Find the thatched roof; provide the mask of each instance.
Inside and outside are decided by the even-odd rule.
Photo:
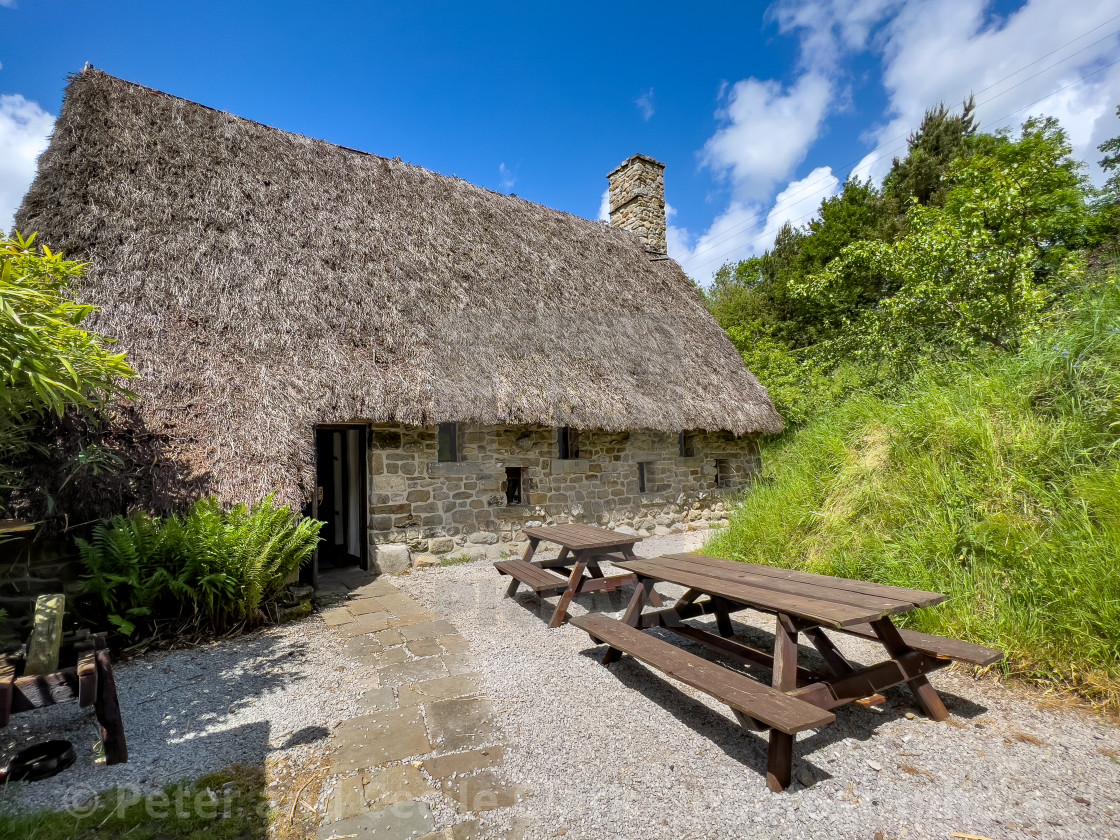
[[[40,233],[42,243],[93,263],[78,296],[102,308],[93,328],[117,339],[140,376],[134,385],[146,427],[179,440],[194,469],[212,472],[214,489],[225,498],[248,498],[273,490],[294,501],[311,482],[312,425],[358,419],[424,424],[441,421],[565,425],[585,428],[777,432],[783,425],[769,398],[704,307],[690,280],[672,260],[652,260],[634,235],[400,162],[280,131],[87,69],[71,79],[51,143],[17,217],[18,230]]]

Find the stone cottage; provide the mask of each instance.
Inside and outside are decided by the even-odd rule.
[[[318,564],[359,563],[390,572],[451,555],[497,556],[517,550],[527,523],[581,521],[654,533],[724,522],[723,498],[744,489],[759,468],[758,436],[782,429],[770,399],[707,311],[692,282],[667,254],[663,164],[636,154],[609,173],[610,225],[590,221],[400,162],[288,133],[117,79],[92,68],[72,77],[53,138],[17,218],[17,229],[92,266],[75,294],[100,308],[92,327],[117,339],[137,371],[135,408],[117,414],[118,440],[157,442],[156,465],[123,504],[163,510],[206,492],[232,503],[272,493],[326,521]]]

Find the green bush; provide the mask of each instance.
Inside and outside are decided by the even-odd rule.
[[[20,463],[36,448],[34,428],[47,415],[61,416],[70,407],[93,412],[113,397],[127,394],[121,384],[134,374],[123,355],[109,352],[110,340],[84,330],[82,324],[96,308],[75,302],[68,294],[69,287],[84,274],[87,264],[68,260],[44,246],[35,247],[35,234],[25,239],[17,233],[9,238],[0,234],[0,491],[8,491],[21,483]],[[0,510],[4,509],[6,492],[0,492]]]
[[[1120,287],[1114,278],[1088,292],[1071,317],[1029,338],[1018,354],[995,353],[971,364],[944,365],[927,370],[896,400],[860,395],[773,444],[764,455],[768,476],[733,513],[730,529],[710,538],[705,551],[721,556],[946,593],[949,602],[905,617],[913,628],[995,646],[1006,653],[1005,671],[1048,685],[1074,689],[1095,700],[1120,708],[1120,502]]]
[[[188,627],[221,632],[239,624],[254,624],[266,617],[266,610],[293,573],[310,557],[318,542],[322,522],[297,516],[270,496],[254,505],[239,505],[226,512],[214,498],[198,501],[186,515],[159,519],[143,513],[115,517],[96,526],[90,540],[77,539],[80,556],[87,573],[82,582],[82,591],[125,635],[133,635],[140,628],[152,635],[180,631]]]

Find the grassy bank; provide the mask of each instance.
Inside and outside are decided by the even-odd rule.
[[[705,550],[720,556],[944,592],[949,603],[909,616],[909,627],[997,646],[1007,654],[1006,672],[1050,686],[1071,690],[1120,711],[1120,291],[1114,279],[1088,294],[1074,318],[1042,331],[1017,354],[927,371],[896,400],[856,397],[771,445],[764,453],[766,477],[739,507],[728,530],[712,537]]]

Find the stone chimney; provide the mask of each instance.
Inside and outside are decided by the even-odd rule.
[[[635,233],[642,241],[648,252],[663,255],[667,253],[666,236],[666,217],[664,183],[664,164],[644,155],[635,154],[608,174],[610,221],[611,227],[620,227]]]

